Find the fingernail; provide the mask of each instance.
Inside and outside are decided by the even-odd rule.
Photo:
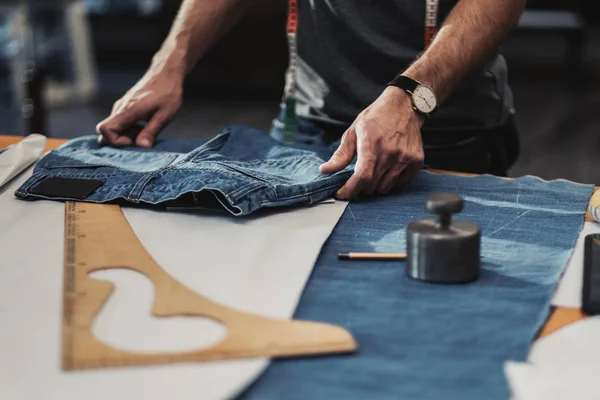
[[[131,138],[130,138],[126,136],[120,136],[115,140],[115,144],[124,146],[128,146],[131,145],[132,141]]]
[[[150,140],[146,138],[141,138],[139,144],[143,147],[151,147],[151,145]]]

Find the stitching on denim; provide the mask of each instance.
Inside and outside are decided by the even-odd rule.
[[[308,161],[308,159],[316,160],[320,163],[324,162],[323,159],[311,153],[303,155],[293,156],[270,159],[257,159],[240,161],[234,160],[225,159],[221,160],[204,160],[206,159],[190,161],[196,164],[204,162],[216,162],[238,164],[258,165],[263,164],[284,164],[289,161],[302,160]]]
[[[258,179],[254,179],[253,181],[246,184],[224,195],[228,197],[236,198],[237,202],[242,197],[256,189],[262,187],[268,187]],[[179,171],[190,171],[205,170],[214,171],[214,168],[176,168],[177,163],[172,163],[167,166],[156,172],[156,178],[161,178],[163,173],[166,173],[172,170]],[[154,186],[162,188],[174,188],[183,184],[176,185],[168,184],[157,184]],[[244,193],[245,190],[249,189],[247,193]],[[207,188],[203,188],[199,190],[203,190]],[[258,188],[254,188],[255,185]],[[189,193],[190,191],[184,192]]]
[[[193,150],[189,153],[196,152],[187,162],[191,162],[195,163],[196,158],[208,152],[212,151],[219,147],[220,143],[225,135],[231,135],[231,129],[224,129],[216,136],[212,139]]]
[[[210,160],[211,163],[222,165],[225,165],[226,172],[230,172],[229,170],[256,181],[256,183],[268,189],[274,197],[277,197],[276,191],[270,186],[271,182],[268,181],[268,179],[255,176],[245,171],[239,171],[236,167],[227,165],[222,163],[222,161]],[[177,170],[182,171],[200,171],[198,170],[207,171],[214,171],[218,169],[210,166],[202,166],[200,165],[196,168],[177,168]],[[242,190],[246,187],[242,187],[231,192],[231,194],[235,193],[239,190]]]
[[[39,168],[48,170],[67,169],[67,168],[84,170],[96,168],[110,168],[119,171],[123,171],[122,174],[137,173],[151,173],[157,170],[139,171],[134,171],[124,166],[117,166],[109,162],[103,163],[66,163],[59,163],[52,160],[43,163],[41,159],[38,163]],[[168,156],[164,156],[165,161],[164,166],[157,169],[159,170],[165,168],[173,164],[178,157],[178,155],[173,153]],[[67,158],[69,155],[62,155],[58,152],[58,156]],[[79,152],[83,152],[87,149],[74,149]],[[119,175],[115,173],[114,175]]]
[[[217,189],[207,189],[210,190],[217,190],[221,193],[230,201],[230,206],[239,208],[238,204],[239,205],[245,196],[249,195],[250,193],[254,192],[263,188],[263,186],[257,186],[249,190],[238,198],[237,200],[233,201],[228,195]],[[259,206],[260,207],[270,201],[268,199],[262,201]]]
[[[131,201],[138,202],[141,196],[149,182],[157,177],[153,174],[148,174],[143,176],[137,181],[127,196],[126,199]]]
[[[260,174],[256,174],[252,172],[249,172],[243,169],[236,166],[229,166],[225,164],[226,166],[239,174],[250,178],[260,182],[270,191],[272,195],[276,197],[276,193],[274,189],[270,186],[271,182],[269,182],[267,178],[263,178],[258,175]],[[259,176],[254,176],[257,175]]]
[[[61,171],[57,173],[48,172],[46,176],[54,176],[68,178],[85,178],[90,179],[103,178],[107,178],[128,175],[132,172],[126,173],[82,173],[65,173]],[[51,169],[47,171],[52,171]]]
[[[333,185],[322,188],[316,190],[301,194],[287,197],[278,197],[277,200],[288,200],[306,196],[310,196],[336,187],[340,185],[339,183]]]
[[[261,188],[267,187],[263,184],[258,182],[252,182],[247,184],[246,184],[230,192],[227,196],[234,198],[235,197],[237,202],[238,201],[243,197],[252,192]]]
[[[123,171],[122,175],[127,174],[132,172],[136,173],[140,173],[140,172],[128,170],[109,165],[84,164],[60,164],[62,165],[55,164],[49,165],[51,166],[45,165],[39,165],[39,169],[45,169],[51,171],[55,170],[68,169],[88,170],[96,168],[111,168],[119,171]],[[118,175],[120,174],[113,173],[110,175]]]
[[[32,175],[29,179],[31,179],[23,185],[21,189],[20,187],[16,192],[30,196],[39,196],[30,193],[27,191],[42,180],[49,178],[57,177],[64,178],[79,178],[82,176],[75,174],[47,174],[43,173],[41,174]],[[114,184],[108,185],[104,184],[97,189],[97,191],[105,191],[118,190],[129,191],[132,185],[133,184]],[[93,177],[95,178],[105,177],[103,176],[98,176],[98,175]],[[93,178],[85,176],[86,178],[93,179]]]
[[[39,173],[38,174],[32,175],[24,185],[16,190],[15,193],[22,195],[26,195],[24,196],[30,195],[29,190],[34,186],[43,180],[51,176],[52,175],[48,175]]]

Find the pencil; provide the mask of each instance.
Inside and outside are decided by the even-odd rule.
[[[347,253],[338,253],[338,259],[343,260],[402,260],[406,260],[406,253],[385,253],[363,252],[351,252]]]

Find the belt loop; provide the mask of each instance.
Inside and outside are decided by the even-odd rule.
[[[149,182],[158,176],[154,174],[147,174],[142,177],[135,185],[129,194],[127,200],[138,203],[144,189]]]

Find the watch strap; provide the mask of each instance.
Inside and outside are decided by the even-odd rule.
[[[417,81],[404,75],[398,75],[388,83],[388,86],[395,86],[412,93],[417,87],[420,83]]]

